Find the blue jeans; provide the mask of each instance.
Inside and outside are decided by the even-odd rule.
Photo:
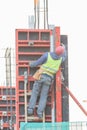
[[[35,107],[38,95],[40,94],[40,97],[37,110],[37,113],[42,113],[44,110],[46,106],[46,103],[48,94],[52,81],[53,81],[51,77],[46,74],[42,74],[40,80],[36,80],[33,85],[33,88],[31,96],[29,103],[29,107],[30,109],[34,109]]]

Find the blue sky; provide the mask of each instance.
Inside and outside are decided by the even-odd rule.
[[[85,108],[87,108],[87,103],[83,103],[84,98],[86,101],[87,97],[86,90],[87,85],[87,81],[86,77],[87,73],[87,57],[86,59],[87,51],[87,7],[86,0],[58,0],[52,1],[54,0],[48,0],[49,5],[48,8],[48,18],[49,24],[53,24],[56,26],[60,26],[61,29],[60,32],[62,34],[68,35],[68,46],[69,68],[69,87],[73,93]],[[0,0],[0,57],[3,57],[5,48],[8,47],[14,48],[15,46],[15,29],[28,28],[28,16],[34,14],[34,3],[33,5],[34,0]],[[87,118],[81,111],[73,101],[70,97],[70,119],[71,121],[80,120],[87,120]],[[4,70],[3,66],[4,62],[3,63],[3,58],[1,58],[0,71],[0,77],[1,83],[4,83]],[[3,77],[2,75],[3,72]]]

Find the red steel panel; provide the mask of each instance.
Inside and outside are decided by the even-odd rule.
[[[18,65],[17,67],[18,63],[18,30],[16,30],[16,129],[19,130],[19,104],[18,106],[19,98],[19,93],[18,88],[19,90],[18,86],[19,88],[18,81]]]
[[[61,90],[62,92],[61,87],[61,70],[59,70],[56,75],[56,122],[61,122],[62,120],[62,93]],[[60,27],[55,27],[55,48],[59,46],[60,44]]]
[[[33,56],[35,56],[42,55],[44,52],[43,48],[50,48],[50,40],[49,36],[45,41],[44,37],[44,33],[46,33],[46,36],[51,35],[51,30],[47,30],[46,28],[46,30],[42,29],[41,30],[37,29],[33,30],[35,29],[28,30],[30,29],[16,29],[16,125],[15,123],[16,130],[19,130],[19,127],[20,121],[25,121],[25,117],[22,113],[22,116],[19,111],[20,111],[20,105],[23,105],[24,107],[24,103],[23,101],[21,102],[20,103],[19,98],[23,97],[24,95],[24,90],[20,90],[19,87],[19,82],[20,82],[24,81],[24,77],[23,75],[19,75],[19,69],[20,67],[24,68],[28,67],[28,74],[30,70],[30,69],[28,65],[28,62],[31,60],[22,60],[22,59],[20,60],[18,59],[21,54],[22,57],[25,56],[27,57],[28,55],[32,57]],[[40,52],[41,51],[37,52],[39,51],[33,52],[22,52],[24,51],[19,52],[19,48],[22,47],[26,49],[27,47],[31,47],[32,50],[32,46],[29,45],[29,42],[34,42],[33,49],[34,47],[39,49],[39,47],[41,48],[42,46],[42,51]],[[54,106],[52,104],[54,100],[54,95],[53,90],[51,94],[52,98],[51,96],[52,101],[51,103],[47,102],[47,105],[52,107],[51,108],[51,110]],[[28,81],[29,83],[28,88],[29,90],[28,89],[29,93],[31,90],[29,88],[30,88],[29,84],[30,85],[30,82],[34,81],[33,77],[32,76],[28,76]],[[52,120],[52,115],[47,114],[45,117],[46,121],[47,121],[51,122]],[[29,40],[32,39],[32,35],[31,34],[31,38],[29,34],[32,33],[30,34],[34,33],[38,33],[36,35],[37,38],[34,40]],[[25,35],[24,36],[24,37],[21,36]],[[38,38],[37,36],[38,34]]]
[[[0,111],[0,119],[4,120],[3,121],[3,125],[2,123],[3,130],[6,129],[10,128],[9,127],[9,122],[6,123],[7,120],[7,117],[10,119],[13,113],[14,116],[16,112],[15,111],[15,94],[11,95],[8,93],[7,94],[6,92],[7,92],[8,90],[9,92],[11,87],[9,86],[0,86],[0,103],[1,101],[0,108],[1,108]],[[11,104],[9,103],[10,101],[11,99],[13,103],[14,101],[14,104],[12,104],[12,108],[14,108],[14,111],[13,109],[12,114],[9,108],[11,107]],[[13,93],[15,91],[15,87],[13,86],[12,86]],[[5,97],[2,96],[5,96],[5,94],[6,93],[6,98],[5,100]],[[8,111],[7,109],[8,106]],[[6,121],[4,121],[5,119]],[[1,129],[1,125],[0,127]],[[10,97],[11,96],[13,97]],[[13,128],[13,125],[12,126]]]

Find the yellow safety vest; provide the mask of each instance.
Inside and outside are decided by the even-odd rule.
[[[54,76],[52,75],[56,74],[57,70],[58,71],[62,61],[62,56],[60,59],[56,60],[52,59],[52,56],[51,58],[50,53],[48,53],[48,57],[47,62],[42,65],[41,67],[44,71],[42,72],[45,73],[51,76]]]

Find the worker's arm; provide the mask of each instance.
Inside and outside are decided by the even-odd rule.
[[[39,65],[41,65],[46,62],[48,54],[49,53],[44,53],[39,59],[33,62],[30,62],[29,65],[31,67],[35,67]]]

